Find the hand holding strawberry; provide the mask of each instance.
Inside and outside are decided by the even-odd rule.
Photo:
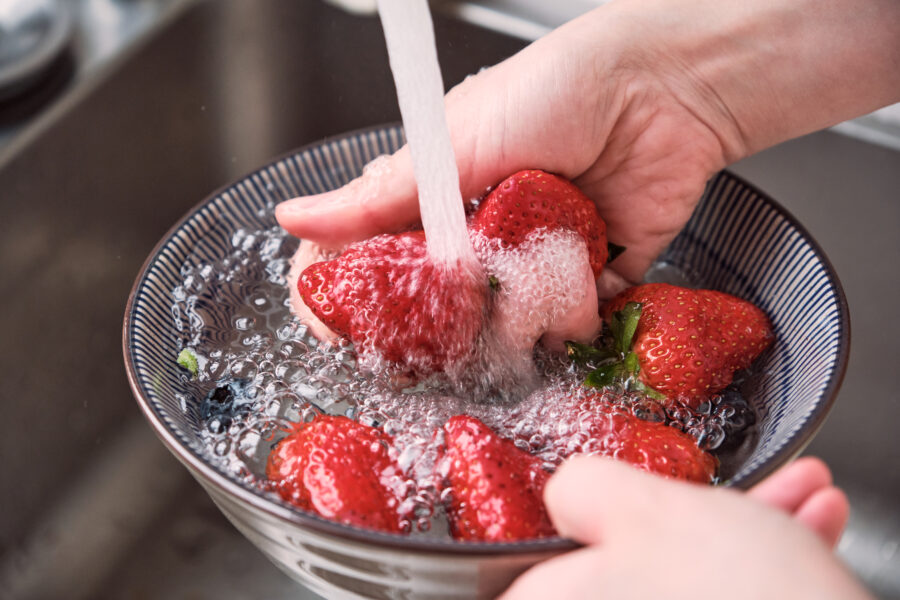
[[[605,227],[593,203],[572,184],[547,172],[521,171],[503,181],[482,201],[469,226],[485,274],[461,267],[448,269],[431,262],[422,231],[378,236],[350,246],[336,259],[311,264],[299,275],[297,286],[304,305],[328,328],[351,339],[362,355],[373,354],[417,373],[462,370],[472,363],[472,355],[489,329],[494,329],[492,350],[527,353],[542,335],[554,340],[570,337],[589,342],[600,329],[595,282],[608,256]],[[564,244],[571,246],[570,260],[561,262],[541,258]]]

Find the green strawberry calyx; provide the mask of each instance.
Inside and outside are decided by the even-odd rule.
[[[632,348],[633,339],[642,313],[642,303],[629,302],[619,311],[614,312],[608,324],[609,334],[603,338],[604,343],[600,348],[572,341],[565,341],[568,356],[575,362],[593,368],[584,381],[585,386],[601,389],[611,387],[618,387],[627,392],[636,392],[657,400],[664,400],[664,395],[641,381],[638,376],[640,372],[640,360]]]

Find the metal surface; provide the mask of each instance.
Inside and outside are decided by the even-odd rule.
[[[8,0],[0,5],[0,99],[19,93],[38,77],[66,47],[72,30],[72,14],[69,5],[59,0]]]
[[[315,0],[220,0],[166,3],[153,37],[86,76],[76,76],[67,90],[36,123],[19,130],[0,158],[0,364],[2,368],[0,439],[0,598],[297,598],[312,597],[279,572],[226,522],[203,492],[141,422],[119,361],[120,326],[126,295],[143,259],[167,228],[207,193],[280,153],[331,134],[399,119],[378,22],[370,17],[351,16]],[[900,450],[893,440],[900,413],[892,362],[900,353],[900,322],[892,314],[900,286],[893,267],[900,251],[900,154],[831,133],[821,133],[774,148],[737,165],[736,171],[784,203],[817,238],[842,276],[854,323],[851,362],[836,409],[808,451],[826,458],[854,504],[851,527],[841,544],[841,554],[882,598],[900,598]],[[442,67],[448,85],[514,52],[524,43],[445,18],[436,21]],[[105,2],[109,5],[154,8],[152,2]],[[99,531],[103,544],[81,543]]]

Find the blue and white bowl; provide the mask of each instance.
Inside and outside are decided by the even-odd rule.
[[[493,596],[533,563],[575,547],[570,541],[556,538],[514,543],[471,543],[379,533],[338,524],[300,510],[258,490],[211,456],[196,408],[184,404],[191,391],[174,359],[185,340],[172,312],[173,292],[182,282],[182,267],[198,257],[211,263],[231,253],[234,234],[241,229],[261,230],[275,226],[273,210],[278,201],[337,188],[359,175],[364,165],[379,155],[395,151],[405,141],[399,126],[387,126],[348,134],[306,147],[254,172],[200,203],[163,238],[141,269],[128,302],[124,326],[124,354],[130,384],[141,409],[163,442],[197,479],[233,524],[289,575],[326,597],[412,598],[417,597],[465,598]],[[746,489],[798,454],[818,430],[835,399],[848,361],[849,331],[848,309],[837,276],[819,246],[794,218],[761,191],[725,171],[711,181],[690,222],[662,256],[660,274],[673,268],[686,274],[693,286],[720,290],[748,299],[762,308],[773,320],[777,342],[761,358],[743,391],[753,399],[759,419],[758,440],[725,484]]]

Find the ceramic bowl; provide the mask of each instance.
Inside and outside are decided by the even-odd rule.
[[[245,477],[212,455],[196,405],[196,390],[174,360],[187,340],[183,320],[173,312],[174,294],[184,277],[185,268],[199,260],[212,262],[232,252],[236,231],[274,228],[273,206],[284,199],[334,189],[359,175],[364,165],[381,154],[393,152],[404,142],[400,126],[385,126],[342,135],[293,152],[212,195],[189,212],[158,244],[139,273],[127,305],[124,327],[124,354],[130,384],[142,411],[162,441],[204,487],[229,520],[286,573],[325,597],[422,598],[491,597],[533,563],[574,547],[570,541],[556,538],[514,543],[463,543],[442,539],[385,534],[338,524],[295,508],[253,486]],[[763,356],[742,390],[753,399],[758,417],[758,437],[741,458],[725,485],[747,488],[798,454],[820,427],[835,398],[847,364],[849,337],[848,310],[837,276],[819,246],[791,215],[760,191],[726,171],[714,176],[688,225],[661,257],[652,277],[678,271],[695,286],[721,290],[748,299],[764,309],[773,321],[777,342]],[[211,324],[217,320],[215,301],[203,307]]]

